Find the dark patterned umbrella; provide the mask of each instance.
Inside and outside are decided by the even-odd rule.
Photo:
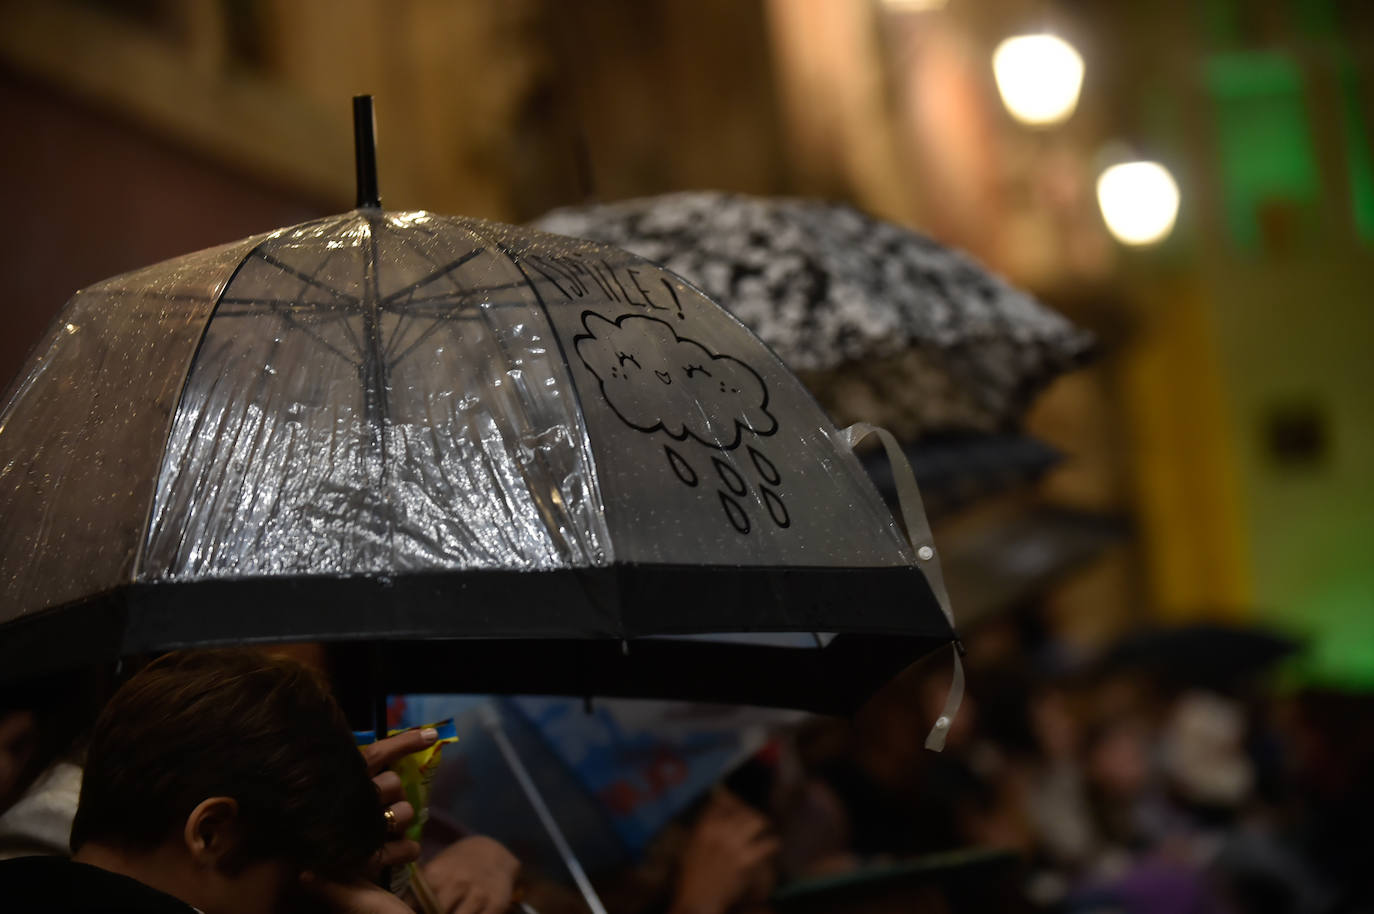
[[[555,210],[532,223],[544,230],[618,245],[683,275],[734,313],[804,379],[834,416],[882,422],[906,441],[931,431],[1012,429],[1033,397],[1052,377],[1081,363],[1090,350],[1090,336],[959,252],[907,229],[870,218],[847,206],[811,200],[761,198],[713,192],[686,192],[657,197]]]

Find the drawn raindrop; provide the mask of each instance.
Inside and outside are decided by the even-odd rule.
[[[747,494],[747,485],[737,471],[727,463],[716,457],[712,457],[712,461],[722,482],[736,495],[741,496]]]
[[[746,535],[750,530],[750,523],[747,515],[738,502],[725,492],[718,490],[718,494],[728,519],[737,531]]]
[[[770,516],[779,527],[786,528],[790,526],[790,516],[781,498],[767,486],[760,486],[759,489],[764,503]]]
[[[780,473],[772,462],[764,454],[749,445],[747,449],[753,463],[761,478],[770,485],[777,486],[781,481]]]
[[[681,455],[669,446],[665,445],[664,449],[670,466],[679,479],[689,487],[694,487],[699,483],[699,478],[693,469]]]

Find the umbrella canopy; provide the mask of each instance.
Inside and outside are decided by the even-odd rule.
[[[780,360],[730,315],[681,278],[622,250],[473,219],[363,208],[162,263],[82,290],[70,301],[9,394],[0,417],[0,667],[8,677],[129,652],[253,640],[386,639],[399,647],[381,661],[390,691],[516,691],[562,694],[656,694],[845,710],[918,655],[952,638],[933,550],[911,547],[840,433]],[[686,633],[812,630],[842,634],[814,650],[675,638]]]
[[[1063,455],[1046,443],[1025,435],[963,434],[925,438],[918,443],[902,445],[914,472],[925,509],[932,518],[1009,490],[1033,484],[1059,463]],[[892,504],[897,498],[897,489],[892,468],[883,452],[873,451],[862,455],[862,463],[882,495]]]
[[[540,229],[618,245],[681,274],[728,307],[812,387],[832,415],[883,423],[905,440],[933,431],[1013,429],[1033,396],[1053,377],[1082,363],[1092,346],[1090,336],[963,254],[900,226],[872,219],[847,206],[814,200],[761,198],[714,192],[687,192],[620,202],[554,210],[533,223]]]
[[[731,706],[629,699],[598,699],[588,707],[579,699],[540,697],[415,695],[391,698],[388,715],[391,726],[417,726],[453,717],[460,741],[446,749],[430,795],[432,816],[493,837],[516,849],[523,862],[562,879],[561,864],[542,826],[532,814],[520,815],[528,804],[479,713],[484,706],[499,716],[500,724],[583,866],[593,875],[637,859],[659,831],[764,744],[777,730],[805,719],[799,712]]]
[[[1069,574],[1100,558],[1108,549],[1129,539],[1132,527],[1121,517],[1104,513],[1045,506],[1022,507],[1013,500],[993,508],[986,516],[973,517],[942,532],[944,570],[951,590],[959,596],[962,624],[971,625],[1028,604]]]
[[[1255,678],[1302,649],[1301,643],[1283,635],[1260,627],[1208,622],[1199,622],[1168,628],[1150,628],[1128,634],[1112,646],[1096,663],[1097,672],[1139,671],[1179,687],[1204,687],[1223,691]]]

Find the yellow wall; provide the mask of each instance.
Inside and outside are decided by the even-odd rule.
[[[1252,580],[1246,557],[1246,532],[1241,515],[1241,482],[1237,479],[1233,417],[1227,409],[1215,331],[1198,283],[1182,277],[1171,280],[1141,278],[1137,310],[1138,334],[1122,360],[1123,397],[1129,423],[1126,460],[1133,470],[1145,567],[1153,608],[1168,619],[1206,612],[1238,616],[1252,599]]]

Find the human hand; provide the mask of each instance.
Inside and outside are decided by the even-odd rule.
[[[488,837],[477,835],[454,842],[422,866],[421,874],[437,902],[438,910],[444,914],[502,914],[510,907],[520,866],[519,861],[500,843]]]
[[[391,836],[374,858],[373,865],[377,872],[386,867],[400,866],[418,860],[421,848],[417,842],[399,837],[414,820],[416,812],[409,802],[405,800],[401,779],[389,767],[405,756],[421,750],[433,744],[439,735],[433,728],[407,731],[363,747],[362,752],[384,808],[391,810]]]
[[[671,914],[722,914],[741,902],[763,896],[772,886],[771,862],[781,848],[768,819],[728,791],[721,790],[715,794],[690,834],[682,859]]]

